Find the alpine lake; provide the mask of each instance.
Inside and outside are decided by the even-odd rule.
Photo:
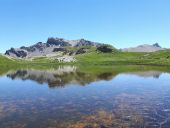
[[[0,128],[170,128],[170,67],[144,66],[84,66],[65,65],[48,68],[29,68],[7,69],[9,70],[0,69]]]

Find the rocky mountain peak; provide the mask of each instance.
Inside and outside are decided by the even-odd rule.
[[[165,48],[163,48],[157,43],[156,43],[152,45],[147,44],[141,45],[140,45],[136,47],[134,47],[122,49],[122,51],[127,52],[154,52],[162,50],[165,50]]]
[[[156,44],[153,44],[153,46],[161,48],[161,47],[158,43],[154,43]]]
[[[62,38],[55,38],[51,37],[49,38],[48,38],[46,43],[40,42],[39,42],[34,45],[27,47],[23,46],[19,48],[12,48],[9,50],[7,50],[5,54],[9,56],[11,56],[17,58],[25,58],[38,57],[50,55],[51,56],[56,55],[56,52],[64,52],[68,53],[67,50],[63,50],[62,48],[64,48],[66,46],[74,47],[87,46],[100,46],[101,44],[102,43],[98,43],[90,41],[84,39],[76,40],[66,40]]]
[[[70,46],[72,45],[68,43],[70,42],[68,42],[62,38],[55,38],[51,37],[53,38],[48,38],[47,42],[47,46]]]

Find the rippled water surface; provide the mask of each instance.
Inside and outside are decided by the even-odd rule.
[[[8,70],[2,73],[0,77],[0,128],[170,128],[170,68],[137,66],[125,67],[100,67],[96,68],[92,67],[79,68],[74,66],[58,66],[60,67],[48,69],[26,69]]]

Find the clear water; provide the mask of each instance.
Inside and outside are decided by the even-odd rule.
[[[10,70],[4,73],[0,77],[0,128],[170,128],[170,73],[168,73],[168,69],[160,70],[153,68],[143,71],[143,67],[140,67],[134,70],[128,68],[123,70],[122,71],[121,67],[111,68],[110,70],[104,68],[100,70],[99,69],[94,71],[88,70],[82,71],[76,67],[72,66],[64,66],[56,69],[40,70],[26,69],[14,70]],[[116,70],[120,68],[120,72]]]

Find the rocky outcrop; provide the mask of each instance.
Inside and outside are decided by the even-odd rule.
[[[44,51],[42,50],[46,48],[46,44],[41,42],[38,42],[38,43],[29,47],[27,47],[23,46],[19,48],[25,50],[29,52],[33,52],[37,50],[40,51]]]
[[[48,47],[53,46],[71,46],[71,44],[69,42],[64,40],[65,39],[59,38],[48,38],[47,43],[47,45]]]
[[[102,45],[98,47],[97,46],[97,50],[104,53],[109,53],[113,51],[113,48],[109,45]]]
[[[54,47],[53,52],[65,52],[69,51],[65,48],[59,47],[61,48],[55,48]]]
[[[157,43],[153,44],[154,48],[155,47],[161,48],[161,46]]]
[[[81,48],[76,51],[76,55],[79,54],[83,54],[87,52],[89,50],[85,48]]]
[[[76,40],[66,40],[62,38],[48,38],[47,42],[45,43],[39,42],[34,45],[27,47],[23,46],[19,48],[11,48],[11,49],[6,51],[5,55],[6,55],[17,58],[26,58],[39,57],[51,55],[49,56],[55,56],[57,52],[63,52],[65,54],[72,55],[84,53],[87,51],[85,49],[81,49],[76,52],[70,51],[63,47],[73,47],[90,46],[94,46],[96,47],[102,45],[102,44],[90,41],[84,39]]]
[[[6,51],[5,55],[11,56],[12,57],[23,58],[27,56],[27,51],[26,50],[18,49],[11,48],[10,50]]]
[[[76,40],[66,40],[62,38],[48,38],[47,42],[47,46],[73,46],[77,47],[82,46],[90,46],[88,45],[93,46],[97,46],[102,44],[90,41],[84,39]]]
[[[80,41],[79,39],[75,45],[76,47],[83,46],[90,46],[88,45],[93,46],[100,46],[102,44],[98,43],[89,41],[84,39],[80,39]]]
[[[127,48],[121,50],[124,52],[154,52],[162,50],[165,50],[165,48],[162,48],[158,43],[154,43],[156,44],[150,45],[146,44],[137,46],[138,47]]]
[[[58,62],[75,62],[76,61],[74,57],[75,56],[71,56],[65,55],[61,57],[59,57],[57,58]]]

